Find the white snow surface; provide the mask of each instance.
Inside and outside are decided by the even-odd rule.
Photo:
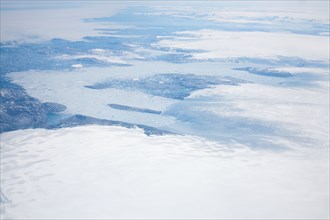
[[[191,49],[205,50],[206,52],[192,54],[194,59],[202,60],[234,57],[270,58],[275,58],[279,56],[294,57],[298,57],[310,60],[314,60],[329,61],[329,36],[317,36],[288,33],[282,32],[284,33],[253,32],[238,32],[209,30],[205,29],[203,30],[177,32],[178,37],[174,36],[173,39],[165,39],[153,44],[154,47],[177,48],[190,50]],[[180,38],[184,36],[184,40]]]
[[[86,36],[98,36],[99,34],[96,28],[108,27],[119,28],[124,28],[115,24],[103,24],[99,23],[97,27],[91,23],[85,22],[82,20],[89,17],[106,16],[110,16],[114,14],[119,10],[126,7],[125,4],[113,1],[109,2],[93,2],[85,2],[73,1],[63,2],[55,7],[52,2],[28,1],[24,2],[20,1],[3,1],[2,3],[4,8],[17,9],[15,10],[1,10],[1,41],[14,41],[22,43],[27,42],[38,42],[55,38],[60,38],[68,40],[81,40]],[[43,10],[38,9],[38,7],[42,8]]]
[[[152,7],[156,12],[145,13],[148,15],[164,15],[176,17],[184,17],[193,18],[197,14],[203,19],[220,22],[251,23],[262,23],[267,24],[271,23],[266,18],[271,18],[275,20],[280,19],[294,20],[298,21],[304,19],[310,21],[317,21],[321,23],[325,23],[329,22],[329,13],[328,15],[329,2],[323,1],[280,1],[272,2],[271,5],[266,1],[254,1],[252,5],[250,1],[220,1],[212,2],[213,6],[198,1],[187,4],[178,2],[175,8],[172,6],[172,2],[166,6],[166,3]],[[296,7],[298,3],[300,7]],[[198,7],[198,11],[196,11],[196,7]]]
[[[2,215],[3,219],[58,219],[143,218],[184,218],[259,219],[276,218],[293,219],[297,218],[310,219],[322,219],[329,218],[329,151],[323,148],[307,149],[281,152],[265,151],[255,151],[238,144],[226,146],[191,136],[145,136],[141,130],[118,127],[87,126],[82,127],[48,130],[39,129],[8,132],[1,135],[1,157]]]
[[[311,147],[315,146],[328,148],[330,135],[329,109],[329,84],[318,88],[283,88],[276,86],[261,85],[261,84],[246,83],[239,86],[235,86],[221,85],[206,89],[193,92],[189,98],[191,101],[207,99],[208,101],[201,102],[200,106],[194,105],[201,111],[208,112],[225,117],[244,117],[279,124],[288,131],[313,140],[311,143],[307,142],[298,145],[298,147],[307,146]],[[293,144],[287,144],[287,147],[292,148]],[[296,143],[299,139],[298,137],[295,141]]]

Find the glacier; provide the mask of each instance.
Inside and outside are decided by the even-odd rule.
[[[327,149],[320,150],[306,149],[299,152],[294,151],[278,153],[266,151],[254,151],[238,143],[224,145],[196,137],[172,135],[158,136],[145,136],[142,131],[120,127],[89,126],[54,130],[23,130],[5,133],[2,137],[1,160],[1,187],[7,198],[3,203],[2,215],[10,219],[32,219],[73,218],[86,219],[117,218],[121,219],[136,218],[222,218],[230,219],[245,218],[251,219],[260,218],[326,218],[327,214],[324,210],[328,208],[328,176],[318,174],[327,172],[328,164]]]
[[[330,132],[329,41],[329,1],[323,1],[239,1],[130,2],[126,1],[66,1],[42,2],[5,0],[1,2],[0,79],[0,114],[1,174],[0,187],[1,219],[99,219],[103,218],[128,219],[134,218],[153,219],[329,219],[329,136]]]

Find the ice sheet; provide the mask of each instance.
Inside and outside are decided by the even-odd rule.
[[[243,145],[237,144],[223,145],[190,136],[145,136],[141,130],[128,129],[119,127],[107,127],[90,126],[55,130],[24,130],[5,133],[1,140],[1,162],[2,216],[7,219],[41,219],[76,218],[80,219],[115,218],[217,218],[225,219],[236,218],[252,219],[267,218],[289,219],[298,218],[321,219],[329,217],[329,166],[328,149],[302,149],[289,152],[253,151]]]

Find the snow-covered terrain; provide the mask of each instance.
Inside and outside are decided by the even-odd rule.
[[[275,33],[251,31],[239,32],[209,30],[205,30],[178,32],[179,36],[187,36],[191,38],[182,40],[180,37],[172,39],[168,39],[162,40],[153,45],[156,47],[165,47],[187,49],[185,50],[196,49],[204,50],[205,52],[193,54],[193,58],[198,59],[211,59],[233,57],[271,58],[280,55],[290,57],[299,57],[312,60],[316,60],[327,61],[329,56],[329,43],[328,36],[316,36],[288,33]]]
[[[245,146],[238,144],[223,145],[195,137],[171,135],[147,137],[142,131],[118,127],[109,127],[89,126],[54,130],[25,130],[6,133],[2,136],[1,165],[2,178],[1,187],[6,197],[2,197],[3,213],[6,218],[23,219],[34,219],[73,218],[78,219],[121,218],[233,218],[256,219],[279,218],[292,219],[300,218],[307,219],[321,219],[327,217],[329,188],[328,163],[328,149],[307,149],[299,151],[276,152],[268,151],[253,151]]]
[[[3,0],[1,4],[1,57],[0,79],[1,185],[1,219],[77,219],[134,218],[171,219],[329,219],[329,142],[330,138],[329,29],[329,1],[323,1],[177,1],[135,1],[15,1]]]

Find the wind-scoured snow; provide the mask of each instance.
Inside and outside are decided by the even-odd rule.
[[[195,137],[171,135],[159,136],[145,136],[141,130],[135,130],[118,127],[105,127],[90,126],[55,130],[26,130],[9,132],[2,135],[1,146],[1,188],[7,198],[2,197],[2,214],[7,219],[44,219],[73,218],[78,219],[127,218],[223,218],[266,219],[270,217],[280,219],[311,218],[323,219],[328,217],[329,167],[327,154],[329,150],[319,148],[275,153],[271,151],[253,151],[241,144],[223,145]]]
[[[40,1],[1,1],[0,85],[1,179],[0,193],[1,219],[12,219],[206,219],[329,219],[329,99],[329,2],[325,1],[177,1],[132,2],[124,1]]]

